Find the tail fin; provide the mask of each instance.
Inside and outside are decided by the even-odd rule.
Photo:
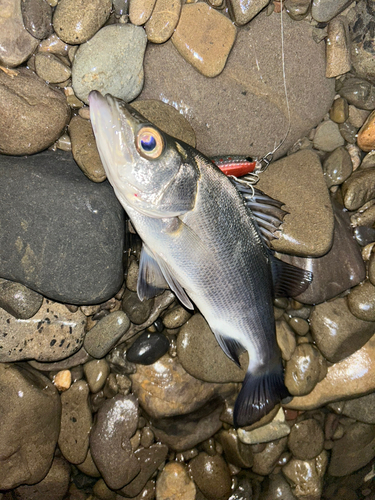
[[[247,372],[240,392],[235,403],[234,412],[234,424],[235,428],[248,426],[259,420],[273,409],[276,404],[280,402],[283,398],[290,396],[289,392],[284,383],[283,367],[280,361],[274,369],[259,373]]]

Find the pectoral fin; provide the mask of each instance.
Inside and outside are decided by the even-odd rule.
[[[306,290],[313,278],[313,276],[311,272],[294,266],[288,263],[282,261],[277,258],[270,252],[271,265],[273,280],[275,297],[293,297],[297,296]]]
[[[239,367],[241,367],[239,360],[240,354],[245,351],[244,347],[240,343],[235,340],[220,333],[214,331],[215,337],[220,346],[226,355]]]

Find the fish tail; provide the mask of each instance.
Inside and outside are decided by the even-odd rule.
[[[284,383],[283,367],[281,362],[278,362],[273,369],[269,369],[262,371],[249,368],[243,382],[242,388],[236,400],[234,410],[234,424],[236,428],[248,426],[256,422],[273,409],[276,404],[280,402],[283,398],[290,396],[290,394]]]

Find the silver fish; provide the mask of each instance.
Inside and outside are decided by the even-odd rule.
[[[137,291],[141,300],[154,296],[169,285],[184,306],[191,309],[196,305],[205,318],[226,355],[239,365],[238,355],[244,350],[248,351],[250,360],[242,388],[235,403],[234,422],[236,427],[249,425],[258,420],[289,394],[284,384],[281,356],[276,342],[273,303],[275,288],[281,293],[292,291],[296,294],[306,287],[311,278],[308,273],[275,259],[263,240],[259,227],[267,234],[275,220],[281,219],[285,212],[279,208],[282,204],[258,192],[254,200],[242,187],[243,195],[236,187],[213,163],[192,147],[164,133],[127,104],[109,95],[103,96],[94,90],[89,96],[91,120],[100,156],[110,183],[143,242]]]

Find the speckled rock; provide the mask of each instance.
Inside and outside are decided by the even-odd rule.
[[[285,421],[285,417],[284,412],[282,408],[280,408],[277,413],[274,419],[270,422],[260,427],[253,430],[247,430],[240,428],[237,430],[239,439],[244,443],[248,444],[252,444],[268,442],[276,440],[286,436],[290,433],[290,428]]]
[[[92,429],[90,437],[90,448],[94,461],[107,485],[112,489],[120,489],[131,481],[140,472],[141,468],[140,463],[132,451],[130,439],[136,431],[139,417],[139,410],[138,403],[135,397],[131,395],[125,396],[118,395],[113,398],[106,401],[97,413],[97,419]]]
[[[36,292],[19,283],[2,279],[0,279],[0,307],[16,318],[19,319],[28,319],[35,315],[41,306],[44,298]]]
[[[2,416],[2,422],[0,428],[0,490],[14,488],[22,484],[33,484],[42,480],[46,475],[51,465],[59,433],[61,407],[59,395],[51,382],[43,375],[26,364],[20,365],[0,363],[0,412]]]
[[[196,496],[196,488],[193,480],[190,478],[185,465],[177,462],[171,462],[167,463],[158,477],[156,485],[156,496],[157,500],[195,500]]]
[[[366,281],[352,289],[350,293],[347,298],[348,305],[350,312],[358,318],[365,321],[375,321],[375,289],[374,285],[370,281]]]
[[[267,0],[252,0],[248,2],[242,2],[239,0],[229,0],[228,6],[231,16],[234,21],[236,25],[241,26],[246,24],[258,14],[267,4]]]
[[[353,68],[358,76],[369,80],[373,82],[375,81],[374,51],[373,44],[373,25],[374,7],[372,2],[359,2],[350,12],[355,14],[351,19],[350,27],[351,33],[351,56]]]
[[[328,26],[328,36],[326,44],[326,56],[327,60],[326,75],[329,78],[340,76],[350,71],[351,67],[350,52],[350,40],[348,27],[348,23],[345,17],[340,16],[331,20]]]
[[[17,361],[25,359],[35,359],[39,361],[53,361],[65,358],[75,353],[82,346],[85,333],[86,318],[81,312],[72,313],[62,304],[45,299],[43,305],[33,317],[21,321],[4,311],[0,316],[0,329],[2,333],[2,341],[0,345],[0,362]]]
[[[171,37],[178,23],[181,7],[181,0],[156,0],[156,2],[151,16],[145,25],[146,34],[149,41],[155,43],[163,43]]]
[[[78,165],[86,176],[92,181],[97,182],[101,182],[105,180],[106,176],[97,148],[90,121],[84,119],[79,116],[74,116],[69,124],[69,134],[71,139],[73,156]]]
[[[116,294],[123,280],[122,262],[124,231],[124,213],[109,183],[93,184],[79,170],[70,153],[59,151],[47,151],[37,155],[21,157],[0,156],[0,222],[2,229],[0,236],[0,276],[21,283],[53,299],[67,303],[89,304],[103,302]]]
[[[311,12],[314,19],[319,22],[325,22],[329,21],[347,7],[351,2],[350,0],[313,0],[312,5]]]
[[[177,352],[179,360],[184,369],[191,375],[201,380],[208,382],[242,382],[246,373],[248,362],[248,355],[244,353],[240,357],[242,369],[238,368],[225,354],[217,342],[209,326],[203,317],[199,314],[195,314],[181,329],[177,339]]]
[[[141,301],[138,296],[136,292],[131,292],[130,290],[126,290],[123,297],[122,302],[122,308],[129,318],[132,323],[139,325],[143,324],[149,317],[151,313],[154,303],[154,299],[153,298],[146,300]]]
[[[25,0],[21,2],[21,8],[23,23],[27,31],[34,37],[40,40],[47,38],[53,31],[51,23],[52,19],[52,9],[48,2],[44,0]]]
[[[161,101],[153,100],[140,100],[131,103],[131,105],[151,122],[168,134],[181,140],[194,147],[195,147],[196,143],[195,133],[192,127],[186,118],[181,114],[172,106]]]
[[[334,219],[329,195],[318,156],[310,150],[303,150],[271,164],[267,170],[262,174],[257,187],[270,196],[285,203],[284,209],[288,212],[281,227],[281,237],[272,241],[272,246],[275,250],[296,255],[318,257],[326,253],[331,247],[333,239]],[[288,182],[284,182],[287,176]]]
[[[336,123],[343,123],[348,119],[349,115],[349,107],[348,103],[345,98],[339,97],[335,99],[333,103],[329,113],[330,119]]]
[[[146,46],[147,39],[143,28],[128,24],[117,24],[104,27],[97,32],[89,42],[81,45],[76,53],[72,71],[72,83],[76,96],[86,103],[88,102],[88,95],[91,90],[99,90],[103,95],[109,93],[128,102],[134,99],[141,91],[144,79],[143,66],[143,57]]]
[[[85,376],[89,386],[91,393],[96,393],[100,391],[103,387],[110,372],[110,367],[108,363],[104,358],[99,360],[93,360],[86,363],[83,368]]]
[[[128,329],[130,325],[130,321],[123,311],[116,311],[109,314],[100,320],[85,336],[84,343],[85,348],[90,355],[98,359],[104,357],[124,334]]]
[[[366,80],[356,77],[348,77],[341,83],[339,85],[338,91],[341,96],[342,97],[346,98],[349,103],[350,104],[354,105],[358,108],[364,110],[373,110],[375,107],[375,87],[371,83]]]
[[[344,147],[340,147],[335,150],[324,160],[323,165],[323,169],[328,188],[329,187],[342,184],[351,174],[353,170],[352,162],[349,153]]]
[[[344,145],[345,143],[344,139],[340,133],[338,125],[330,120],[326,120],[319,124],[316,130],[313,143],[315,148],[322,151],[327,152],[332,152],[337,148]]]
[[[322,453],[312,460],[307,460],[303,461],[295,458],[292,458],[282,469],[283,474],[287,479],[295,496],[299,499],[320,500],[323,488],[323,480],[329,459],[327,450],[323,450]]]
[[[302,396],[311,392],[319,381],[324,377],[326,370],[326,364],[324,359],[316,347],[309,343],[302,343],[297,346],[290,360],[287,362],[285,370],[285,384],[292,395],[297,396]]]
[[[158,99],[174,105],[183,115],[187,116],[196,133],[198,150],[209,156],[234,153],[261,157],[274,149],[284,136],[287,128],[287,113],[282,85],[281,47],[279,36],[269,36],[269,33],[280,33],[280,18],[274,15],[268,17],[261,12],[250,24],[238,31],[234,49],[231,53],[223,72],[217,78],[208,80],[180,57],[170,41],[160,45],[148,45],[145,58],[145,83],[141,99]],[[323,44],[316,44],[311,37],[311,28],[305,23],[297,23],[284,16],[285,46],[285,60],[289,61],[286,70],[287,85],[291,109],[291,130],[285,143],[275,154],[275,158],[282,156],[296,141],[317,125],[331,106],[334,95],[334,81],[325,78],[325,57]],[[228,123],[236,125],[228,128]]]
[[[208,500],[216,500],[227,497],[230,493],[231,481],[229,470],[225,461],[220,455],[210,456],[206,452],[202,452],[189,463],[189,471],[194,481],[207,499]]]
[[[59,38],[69,44],[81,44],[94,36],[97,31],[101,28],[109,17],[112,6],[111,0],[92,0],[94,1],[83,0],[78,4],[73,0],[61,0],[56,7],[53,18],[53,23],[54,29]]]
[[[89,386],[85,381],[81,380],[76,382],[66,391],[61,396],[62,411],[61,420],[61,428],[58,443],[60,449],[65,458],[71,463],[78,464],[82,463],[85,459],[87,455],[89,444],[89,436],[92,424],[92,415],[88,400],[89,392]]]
[[[346,298],[339,298],[332,301],[317,305],[311,314],[310,321],[311,332],[317,346],[327,360],[335,363],[352,354],[363,346],[372,336],[375,332],[375,323],[361,320],[356,317],[350,312]]]
[[[129,362],[145,365],[151,365],[168,352],[170,343],[167,337],[162,333],[157,332],[151,333],[145,331],[136,339],[127,351],[127,358]]]
[[[71,70],[69,66],[58,57],[53,54],[43,53],[45,52],[38,52],[35,57],[35,70],[38,76],[44,80],[48,83],[57,83],[64,82],[70,78],[71,74]]]
[[[11,155],[21,155],[32,154],[43,150],[50,146],[59,136],[70,118],[70,111],[63,93],[46,85],[45,81],[26,68],[17,68],[15,76],[11,76],[5,72],[0,71],[0,106],[2,110],[0,118],[0,152]],[[39,134],[34,134],[37,128]]]
[[[129,7],[129,16],[130,22],[134,25],[140,25],[145,24],[150,17],[155,5],[155,0],[131,0]]]
[[[292,426],[290,434],[288,438],[288,446],[294,457],[303,460],[311,460],[318,456],[323,451],[324,441],[324,433],[317,420],[313,418],[310,418],[296,423]]]
[[[267,443],[263,451],[254,454],[254,463],[252,469],[254,473],[266,476],[272,473],[272,472],[276,466],[280,456],[286,450],[288,438],[285,437],[280,439],[273,441]]]

